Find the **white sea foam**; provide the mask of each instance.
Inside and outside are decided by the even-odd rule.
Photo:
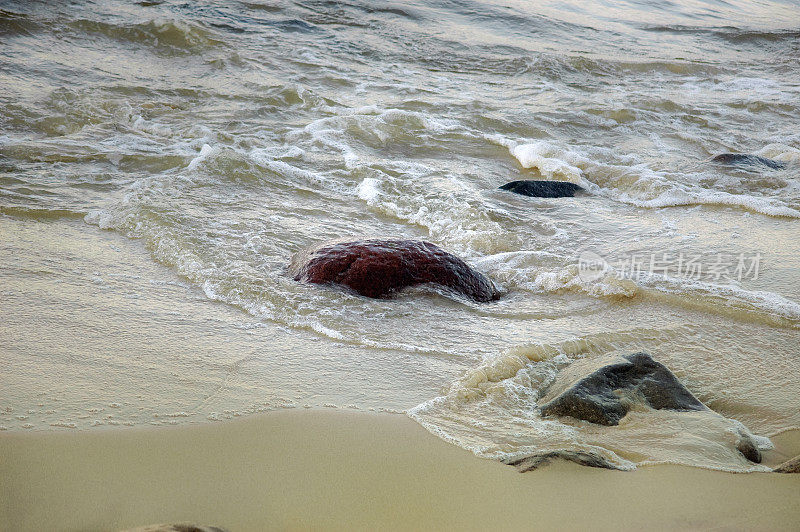
[[[296,182],[301,182],[306,184],[315,188],[322,187],[333,192],[345,193],[349,192],[346,187],[337,183],[335,180],[330,178],[323,173],[309,170],[293,165],[285,161],[274,158],[258,153],[251,153],[250,157],[261,166],[270,170],[280,175],[287,177]]]
[[[586,165],[589,161],[579,157],[576,153],[563,150],[548,142],[543,141],[521,144],[507,141],[501,137],[495,136],[495,140],[508,148],[511,153],[519,162],[523,168],[535,168],[544,176],[550,179],[566,181],[577,183],[581,181],[582,171],[576,164],[582,164]]]
[[[375,204],[380,196],[379,181],[374,178],[365,178],[359,185],[357,191],[358,197],[364,200],[369,204]]]
[[[594,357],[636,344],[652,335],[651,331],[635,330],[625,335],[604,334],[579,338],[559,344],[534,344],[513,349],[486,360],[449,385],[445,394],[425,402],[409,410],[408,415],[438,436],[487,458],[511,460],[558,450],[589,453],[601,457],[619,469],[630,469],[639,465],[657,463],[677,463],[733,471],[766,471],[770,468],[748,462],[735,448],[741,434],[752,438],[758,448],[765,450],[771,447],[770,439],[752,435],[740,422],[726,418],[712,411],[682,412],[649,409],[643,405],[635,408],[615,427],[605,427],[568,418],[542,418],[537,403],[560,372],[576,358]]]
[[[153,121],[147,120],[140,115],[133,115],[131,126],[137,130],[154,136],[165,137],[169,137],[173,136],[173,131],[169,126],[163,125]]]
[[[701,304],[707,309],[725,313],[730,310],[784,319],[794,322],[800,321],[800,303],[774,292],[749,289],[736,284],[725,284],[702,281],[695,279],[643,273],[633,278],[611,269],[596,277],[583,275],[579,264],[570,264],[571,258],[546,251],[514,251],[485,256],[474,261],[475,265],[506,289],[510,291],[523,290],[535,293],[549,293],[576,292],[594,297],[631,298],[643,292],[655,291],[679,296],[670,303],[689,306]]]
[[[203,144],[201,149],[197,156],[192,159],[187,166],[187,170],[191,171],[196,170],[199,165],[208,159],[220,153],[221,149],[217,146],[213,146],[213,147],[208,144]]]
[[[506,147],[524,168],[535,168],[544,178],[577,183],[595,194],[640,207],[655,208],[697,205],[724,206],[735,206],[770,216],[800,218],[800,210],[775,197],[758,197],[751,195],[703,188],[691,183],[685,183],[655,171],[642,164],[623,165],[603,163],[583,154],[574,147],[560,147],[550,142],[538,141],[520,143],[498,135],[485,135],[488,140]],[[765,156],[773,155],[780,160],[793,160],[800,157],[800,150],[780,145],[769,145],[759,152]],[[636,160],[629,155],[628,160]]]
[[[653,199],[640,199],[624,192],[615,197],[619,200],[639,207],[654,208],[697,205],[726,206],[741,207],[751,211],[771,216],[781,217],[800,218],[800,210],[781,204],[777,200],[766,198],[760,198],[748,195],[701,189],[697,187],[687,187],[676,184],[673,189],[665,191]]]
[[[536,293],[578,292],[597,297],[615,297],[630,298],[637,294],[637,286],[633,281],[619,278],[610,273],[594,280],[586,280],[581,276],[578,264],[563,264],[569,260],[549,252],[539,251],[513,251],[484,257],[476,261],[476,265],[509,290],[520,289]]]
[[[800,321],[800,303],[773,292],[758,290],[751,290],[732,284],[718,284],[692,279],[688,279],[657,275],[643,276],[636,280],[638,284],[664,292],[683,296],[691,294],[695,300],[699,297],[704,297],[711,302],[726,307],[763,313],[769,316],[777,316],[793,321]]]
[[[430,168],[420,164],[394,161],[386,165],[410,177],[396,177],[384,173],[380,181],[376,178],[365,178],[354,189],[353,194],[381,213],[427,229],[431,239],[445,244],[449,248],[473,258],[480,253],[511,250],[519,241],[518,237],[504,230],[501,224],[490,219],[490,207],[476,199],[478,195],[474,187],[456,178],[442,179]],[[439,188],[440,194],[430,194],[431,183]]]
[[[757,155],[787,163],[800,164],[800,149],[785,144],[777,143],[771,143],[754,152]]]

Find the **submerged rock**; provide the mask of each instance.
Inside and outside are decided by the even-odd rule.
[[[714,157],[712,161],[724,164],[739,165],[761,165],[766,166],[772,169],[781,169],[785,168],[785,163],[760,156],[750,154],[724,153]]]
[[[155,524],[131,529],[127,529],[121,532],[226,532],[228,530],[212,526],[201,526],[190,524]]]
[[[740,438],[737,443],[736,447],[743,456],[749,460],[756,463],[761,463],[762,459],[761,453],[752,438],[744,434],[740,433]]]
[[[542,415],[568,416],[604,425],[617,425],[635,402],[642,402],[654,409],[689,410],[703,410],[707,408],[687,390],[667,368],[644,352],[628,355],[576,361],[562,372],[543,398]]]
[[[521,180],[508,183],[498,188],[531,197],[555,198],[564,197],[573,197],[576,192],[585,190],[582,187],[570,182],[542,180]]]
[[[584,466],[619,470],[620,468],[611,462],[600,456],[584,452],[561,450],[559,451],[553,451],[540,454],[536,454],[519,459],[505,462],[508,465],[515,466],[519,472],[524,473],[548,464],[556,459],[561,459],[574,462]]]
[[[390,297],[403,288],[425,284],[435,285],[480,302],[495,300],[499,297],[499,292],[491,280],[474,270],[461,259],[428,242],[408,240],[371,240],[328,244],[299,254],[294,257],[289,269],[290,273],[296,281],[321,284],[329,283],[345,286],[362,295],[373,298],[383,298]]]

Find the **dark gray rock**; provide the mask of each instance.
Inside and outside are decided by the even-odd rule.
[[[774,169],[782,169],[786,167],[785,163],[771,159],[751,154],[728,153],[724,153],[714,157],[711,161],[719,163],[733,165],[745,165],[749,166],[762,165]]]
[[[500,189],[531,197],[555,198],[564,197],[573,197],[576,192],[585,190],[578,185],[570,182],[553,181],[545,180],[520,180],[508,183],[499,187]]]
[[[604,425],[617,425],[635,403],[643,403],[654,409],[667,409],[683,411],[708,409],[692,395],[664,365],[654,360],[647,353],[636,353],[625,356],[601,357],[595,359],[576,361],[563,371],[540,402],[542,416],[568,416]]]
[[[781,464],[773,469],[774,472],[783,473],[800,473],[800,455]]]
[[[737,443],[737,449],[741,452],[744,457],[753,462],[760,463],[762,459],[761,453],[752,439],[748,436],[740,433],[740,438]]]
[[[584,452],[576,451],[559,450],[528,456],[521,459],[506,461],[505,463],[516,467],[518,471],[522,473],[527,472],[548,464],[556,459],[561,459],[574,462],[580,465],[601,468],[618,470],[620,468],[602,457]]]

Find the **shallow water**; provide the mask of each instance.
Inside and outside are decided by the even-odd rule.
[[[252,374],[235,383],[216,375],[212,356],[192,360],[154,357],[153,377],[192,374],[185,396],[159,387],[177,422],[219,418],[219,411],[247,413],[258,403],[274,407],[329,404],[407,410],[433,432],[484,455],[505,457],[544,448],[574,446],[612,453],[621,465],[663,460],[736,470],[750,468],[735,455],[715,452],[732,434],[686,417],[639,411],[610,435],[588,426],[541,419],[532,407],[556,370],[576,357],[645,350],[670,367],[709,407],[765,436],[799,426],[800,231],[800,70],[800,6],[795,2],[578,3],[470,2],[372,4],[368,2],[170,2],[79,2],[59,7],[46,2],[3,2],[0,12],[0,204],[4,297],[8,312],[45,303],[12,299],[31,286],[27,278],[47,260],[55,287],[71,268],[69,252],[25,262],[25,250],[42,244],[25,232],[53,222],[89,235],[107,229],[146,249],[155,265],[144,278],[184,283],[194,306],[216,301],[233,307],[247,326],[285,331],[305,340],[293,343],[265,334]],[[295,284],[285,272],[293,253],[327,239],[367,236],[423,238],[462,256],[506,292],[495,304],[474,304],[423,289],[390,300],[369,300],[335,289]],[[55,378],[71,361],[55,355],[47,374],[33,363],[36,344],[6,340],[6,411],[0,422],[7,429],[104,426],[102,418],[73,413],[100,407],[92,396],[63,385],[64,402],[42,400],[35,384]],[[532,199],[496,190],[509,180],[542,178],[573,181],[588,191],[577,198]],[[85,355],[91,375],[119,376],[116,405],[143,394],[123,377],[137,368],[125,349],[108,356]],[[721,165],[709,159],[721,152],[752,153],[784,162],[784,168]],[[615,269],[587,275],[585,257],[599,257]],[[5,323],[7,338],[18,339],[24,318]],[[146,421],[121,408],[114,420],[136,425]],[[393,383],[397,359],[415,367]],[[18,411],[53,411],[35,424]],[[302,365],[273,355],[288,345]],[[330,387],[320,375],[354,375]],[[365,356],[316,356],[343,350]],[[144,282],[124,290],[157,291]],[[191,393],[210,397],[196,405]]]

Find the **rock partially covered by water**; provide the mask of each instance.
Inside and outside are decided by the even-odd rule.
[[[562,371],[540,401],[542,416],[567,416],[606,426],[618,425],[621,419],[634,407],[643,406],[657,410],[692,411],[706,411],[715,416],[719,416],[702,403],[682,384],[668,368],[645,353],[636,353],[628,355],[610,355],[576,361]],[[751,434],[740,424],[734,422],[736,427],[735,432],[738,437],[736,448],[745,458],[756,463],[761,463],[761,454]]]
[[[290,273],[296,281],[322,284],[329,283],[345,286],[362,295],[373,298],[387,298],[406,287],[429,284],[441,287],[479,302],[485,302],[497,299],[500,293],[490,279],[474,270],[461,259],[428,242],[408,240],[372,240],[332,243],[299,254],[294,257],[290,266]]]
[[[573,462],[584,466],[611,469],[621,469],[608,460],[598,455],[585,452],[576,451],[558,450],[529,456],[520,459],[505,461],[505,464],[515,466],[519,472],[527,472],[548,464],[554,460],[559,459]]]
[[[542,180],[520,180],[508,183],[498,188],[531,197],[555,198],[564,197],[573,197],[576,192],[585,190],[578,185],[570,182]]]
[[[707,408],[687,390],[669,370],[646,353],[636,353],[632,355],[604,357],[576,361],[563,371],[542,399],[541,413],[545,416],[568,416],[604,425],[617,425],[635,403],[644,403],[654,409],[689,410],[703,410]]]
[[[742,453],[743,456],[749,460],[756,463],[760,463],[762,459],[762,456],[760,451],[753,440],[749,435],[740,432],[740,437],[736,446],[737,450]]]
[[[228,530],[212,526],[202,526],[191,524],[155,524],[131,529],[127,529],[121,532],[226,532]]]
[[[750,154],[728,153],[724,153],[714,157],[712,161],[724,164],[737,165],[746,165],[750,166],[761,165],[766,166],[772,169],[781,169],[785,168],[785,164],[782,162],[760,156]]]
[[[800,455],[779,465],[773,469],[774,472],[783,473],[800,473]]]

